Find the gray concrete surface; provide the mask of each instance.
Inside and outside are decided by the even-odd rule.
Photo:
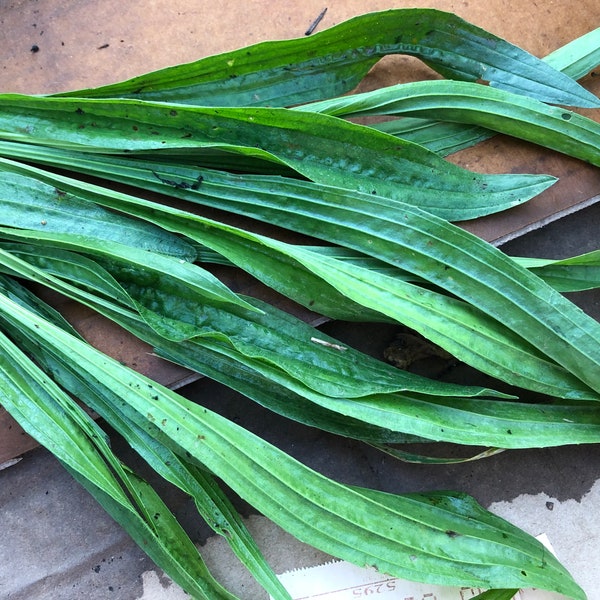
[[[398,462],[356,442],[342,439],[282,419],[208,380],[201,380],[181,390],[184,394],[239,422],[319,471],[348,483],[364,485],[395,492],[452,489],[467,492],[495,511],[534,534],[547,532],[558,554],[586,590],[591,600],[600,599],[600,534],[597,517],[600,506],[600,446],[577,446],[503,453],[481,461],[450,465],[417,465]],[[0,598],[9,600],[134,599],[183,599],[180,591],[161,576],[143,554],[44,449],[25,455],[20,463],[0,472]],[[598,248],[600,209],[597,205],[507,244],[504,248],[510,254],[558,257]],[[207,544],[208,528],[197,520],[191,501],[166,486],[161,486],[173,509],[192,536],[204,548],[217,573],[245,598],[261,598],[260,593],[243,575],[243,569],[232,565],[222,544],[211,537]],[[261,519],[252,516],[252,523],[277,571],[319,562],[323,556],[282,536]],[[388,327],[329,323],[323,327],[343,340],[378,355],[395,333]],[[589,313],[600,319],[600,292],[574,295],[574,299]],[[440,456],[458,451],[450,446],[433,446],[432,451]],[[445,376],[459,378],[466,376],[459,368]],[[239,502],[243,514],[251,515],[249,507]],[[124,448],[118,438],[114,445]]]

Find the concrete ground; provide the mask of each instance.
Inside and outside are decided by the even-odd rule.
[[[182,393],[239,422],[317,470],[342,481],[396,492],[447,489],[469,492],[485,506],[535,535],[546,533],[558,555],[593,600],[600,598],[600,519],[600,446],[580,446],[507,452],[483,460],[452,465],[418,465],[399,462],[361,444],[336,437],[279,418],[234,393],[208,380],[201,380],[182,389]],[[186,596],[162,574],[45,450],[39,449],[26,454],[21,462],[0,472],[0,598],[14,600],[126,599],[178,599]],[[503,246],[509,254],[558,257],[596,249],[600,222],[600,205],[593,206]],[[231,557],[222,542],[210,537],[208,528],[198,521],[190,501],[171,489],[161,486],[172,508],[203,551],[218,576],[244,599],[264,598]],[[294,541],[240,503],[276,572],[325,562],[325,556]],[[387,327],[330,323],[322,326],[343,340],[378,355],[394,333]],[[578,294],[573,298],[589,313],[600,319],[600,292]],[[440,457],[456,451],[451,447],[435,446],[428,449]]]

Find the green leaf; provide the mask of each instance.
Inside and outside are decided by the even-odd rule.
[[[2,205],[1,224],[22,229],[68,233],[81,239],[85,238],[101,240],[166,255],[189,262],[196,260],[196,252],[188,242],[158,227],[121,215],[96,205],[92,205],[74,195],[52,185],[16,172],[3,170],[0,197]]]
[[[57,263],[57,255],[45,248],[43,254],[52,260],[44,259],[44,271],[33,268],[28,270],[22,262],[8,261],[7,254],[3,254],[3,267],[10,265],[14,274],[43,284],[89,306],[155,347],[155,352],[201,373],[234,389],[276,412],[310,426],[317,427],[343,436],[379,442],[393,443],[407,441],[418,441],[418,438],[378,427],[324,409],[302,396],[290,390],[290,386],[284,387],[284,383],[275,381],[276,375],[258,371],[244,363],[244,358],[238,353],[225,354],[194,342],[186,343],[173,343],[161,337],[136,315],[120,308],[115,304],[104,300],[102,296],[103,288],[97,284],[112,279],[108,273],[96,275],[103,270],[94,262],[96,274],[89,278],[82,278],[80,269],[71,270],[75,258],[70,255],[67,266],[61,255],[59,269],[54,268]],[[10,248],[16,257],[32,253],[28,247]],[[76,282],[85,289],[90,288],[97,292],[94,296],[65,282]],[[62,281],[53,277],[44,276],[44,272],[55,272],[67,281]],[[84,257],[76,257],[77,261],[88,262]],[[20,292],[24,288],[15,288]]]
[[[471,600],[513,600],[513,599],[519,591],[518,589],[500,590],[489,590],[476,596]]]
[[[493,136],[492,132],[484,128],[476,126],[441,122],[428,119],[409,117],[402,118],[369,125],[390,134],[399,136],[424,146],[444,156],[472,146]],[[600,63],[600,27],[570,42],[542,59],[546,63],[575,79],[581,78]]]
[[[418,440],[397,432],[407,432],[412,436],[461,443],[515,448],[596,442],[600,433],[600,413],[595,406],[543,405],[489,401],[465,402],[456,396],[441,404],[434,396],[404,394],[380,395],[351,400],[327,397],[302,384],[271,364],[249,359],[233,349],[198,338],[194,342],[173,343],[159,336],[132,314],[112,306],[101,299],[96,301],[89,294],[73,292],[72,286],[58,285],[51,279],[21,269],[12,261],[16,271],[83,301],[154,347],[157,354],[211,377],[239,391],[265,406],[289,418],[339,434],[376,443],[392,443]],[[307,365],[308,378],[314,367]]]
[[[332,189],[325,212],[320,206],[311,202],[308,196],[287,197],[285,218],[266,204],[264,210],[255,204],[244,206],[244,214],[258,214],[276,223],[281,218],[284,225],[347,246],[411,272],[460,297],[514,331],[593,388],[600,390],[600,381],[592,383],[599,372],[600,357],[592,359],[589,368],[584,366],[577,354],[597,354],[600,325],[558,294],[549,286],[484,241],[442,220],[407,205],[397,215],[395,221],[379,220],[379,213],[372,213],[373,225],[369,226],[371,203],[359,205],[356,196],[351,210],[346,208],[342,194],[336,198]],[[165,209],[162,225],[176,229],[224,254],[234,262],[259,276],[260,265],[249,263],[247,253],[225,248],[225,230],[238,241],[244,239],[249,246],[270,248],[290,257],[310,270],[317,260],[325,261],[298,248],[231,228],[221,228],[218,236],[213,234],[213,225],[192,215],[184,218],[199,225],[193,230],[166,217],[167,211],[176,219],[173,212]],[[138,201],[135,208],[126,209],[138,215],[149,215]],[[271,272],[266,281],[273,284],[274,277]],[[235,260],[227,253],[235,251]],[[383,302],[379,312],[386,312]]]
[[[464,220],[510,208],[536,196],[555,182],[555,178],[545,175],[499,174],[488,175],[471,172],[450,163],[420,146],[369,128],[324,115],[284,109],[187,107],[127,100],[99,100],[2,95],[0,99],[0,138],[61,148],[110,153],[145,151],[158,152],[162,158],[165,150],[185,151],[189,158],[201,166],[204,151],[216,149],[286,165],[312,181],[372,195],[378,204],[389,199],[406,201],[450,220]],[[194,190],[202,185],[197,175],[192,182],[173,181],[172,187]]]
[[[193,544],[152,489],[124,466],[112,455],[104,434],[93,422],[90,417],[4,335],[0,331],[0,355],[3,367],[0,371],[0,388],[2,392],[2,405],[30,435],[52,452],[64,465],[101,503],[104,507],[144,549],[159,566],[168,571],[174,580],[199,598],[220,598],[234,600],[209,574]],[[2,295],[2,299],[21,310],[20,306]],[[34,321],[47,322],[36,316]]]
[[[375,123],[371,123],[370,127],[391,135],[396,136],[421,145],[441,156],[446,156],[472,146],[492,137],[494,133],[482,127],[466,125],[459,123],[446,123],[429,119],[410,117],[401,118]]]
[[[562,292],[574,292],[600,288],[600,249],[591,252],[569,258],[557,260],[528,258],[515,258],[515,261],[529,269],[543,279],[554,288]]]
[[[299,538],[343,559],[365,566],[369,564],[390,575],[453,585],[469,585],[494,588],[533,585],[583,599],[585,595],[560,564],[534,539],[476,506],[475,502],[441,494],[431,501],[350,488],[319,475],[255,436],[207,409],[194,404],[120,364],[0,295],[0,315],[46,348],[119,396],[127,410],[133,410],[172,441],[174,449],[199,461],[264,514]]]
[[[408,323],[426,336],[434,335],[436,342],[464,360],[488,372],[522,386],[563,397],[597,398],[565,371],[540,358],[529,344],[522,344],[511,330],[521,331],[527,321],[518,316],[518,326],[504,327],[505,317],[492,314],[484,309],[485,297],[474,289],[485,285],[495,311],[499,310],[495,279],[502,276],[503,300],[507,310],[514,314],[509,295],[519,277],[525,277],[542,288],[537,301],[545,306],[536,317],[543,322],[550,307],[546,306],[548,293],[556,293],[489,245],[444,221],[400,203],[391,211],[387,204],[377,204],[368,196],[354,194],[351,208],[347,206],[347,193],[330,187],[322,188],[306,182],[295,182],[292,193],[282,194],[278,178],[245,180],[243,194],[234,193],[230,206],[222,194],[209,199],[214,205],[231,209],[352,248],[409,271],[444,288],[452,284],[450,291],[458,295],[470,294],[477,309],[376,272],[352,267],[330,258],[173,209],[87,185],[84,191],[90,199],[144,218],[213,248],[269,285],[305,304],[326,312],[321,301],[332,288],[368,308]],[[7,166],[55,182],[56,176],[13,163]],[[591,331],[598,323],[577,314],[582,327]],[[250,200],[251,181],[264,185]],[[75,189],[76,183],[63,177],[58,179],[62,185]],[[451,265],[464,276],[464,284],[450,271]],[[490,342],[499,344],[503,351],[490,353]],[[479,271],[475,276],[465,272],[468,263]],[[311,274],[310,285],[298,278],[306,273]],[[563,298],[562,305],[572,312],[574,306]],[[538,337],[530,338],[533,347],[539,347]],[[444,316],[445,312],[456,316],[450,322]],[[267,185],[278,184],[274,193]],[[573,331],[570,322],[563,331]],[[405,265],[406,260],[412,261],[412,267]],[[594,344],[588,344],[589,350],[594,351]]]
[[[5,238],[44,240],[46,244],[88,252],[123,265],[123,269],[143,269],[144,284],[148,286],[171,283],[173,289],[184,287],[186,296],[198,298],[209,298],[216,302],[243,304],[235,295],[211,274],[188,261],[195,259],[196,253],[191,245],[166,232],[141,221],[110,213],[91,203],[65,192],[57,195],[54,186],[14,173],[7,173],[0,184],[0,196],[4,209],[0,214],[0,225]],[[166,255],[161,252],[167,249],[162,239],[172,241],[171,248],[185,249],[185,254]],[[149,229],[160,232],[157,236],[162,240],[158,245],[145,237]],[[27,202],[28,210],[23,210],[23,201]]]
[[[196,598],[210,600],[240,600],[231,594],[216,581],[202,562],[196,567],[193,557],[197,556],[198,552],[166,505],[162,501],[150,485],[130,470],[123,467],[131,491],[135,493],[137,502],[147,513],[146,521],[152,519],[152,527],[137,519],[132,519],[131,511],[126,510],[101,488],[97,488],[87,479],[86,474],[75,471],[68,465],[64,465],[74,478],[88,490],[102,506],[133,539],[151,559],[185,590]]]
[[[127,97],[202,105],[241,106],[285,106],[338,95],[354,88],[371,67],[383,56],[391,54],[405,54],[417,56],[444,76],[469,81],[486,80],[493,86],[528,95],[550,103],[585,106],[599,106],[598,100],[566,76],[561,74],[530,54],[450,13],[429,9],[416,8],[392,10],[362,15],[311,36],[293,40],[266,42],[140,76],[124,82],[93,89],[81,90],[61,94],[83,97]]]
[[[593,120],[561,108],[549,106],[539,101],[500,90],[471,83],[439,80],[407,83],[303,106],[298,110],[319,112],[340,117],[379,115],[399,116],[404,115],[479,126],[541,145],[600,166],[600,124]]]
[[[129,445],[133,447],[157,473],[193,498],[200,513],[209,526],[218,534],[224,537],[236,555],[271,596],[279,600],[290,600],[290,597],[265,560],[238,513],[210,474],[183,460],[160,441],[160,431],[153,431],[154,437],[115,408],[121,402],[108,388],[95,384],[70,365],[36,347],[37,358],[44,363],[44,368],[66,389],[76,397],[85,398],[88,405],[126,439]],[[156,524],[159,515],[164,519],[169,513],[149,486],[138,480],[132,472],[128,475],[144,488],[143,505]],[[91,488],[91,492],[97,495],[99,490]],[[101,498],[103,505],[109,498]],[[137,415],[133,413],[131,417],[135,419]]]
[[[600,64],[600,28],[597,28],[573,40],[550,54],[543,59],[544,62],[554,68],[561,71],[574,79],[578,79],[589,73],[591,70]]]
[[[267,304],[251,298],[242,300],[255,310],[241,311],[228,311],[221,307],[195,305],[194,313],[188,321],[188,311],[178,312],[178,306],[172,307],[166,289],[154,291],[168,310],[166,316],[186,322],[196,321],[192,326],[196,343],[210,346],[232,348],[253,363],[272,365],[323,394],[348,398],[399,391],[413,391],[421,394],[461,396],[505,396],[486,388],[442,383],[400,370],[348,347],[341,346],[338,341],[316,330],[309,325]],[[85,272],[70,267],[77,262],[77,255],[49,251],[45,246],[16,245],[0,247],[0,264],[14,273],[48,285],[54,289],[101,311],[107,307],[105,303],[96,301],[85,293],[77,293],[72,284],[82,285],[84,290],[94,289],[101,294],[101,298],[110,298],[110,292],[119,286],[114,298],[125,298],[125,307],[139,310],[141,306],[125,293],[135,289],[126,281],[123,288],[110,274],[97,267],[93,276],[82,279],[92,266],[91,261],[81,261],[88,268]],[[164,315],[156,314],[152,320],[148,319],[149,308],[139,314],[162,336],[163,327],[154,326]],[[22,262],[18,258],[56,274],[68,283],[63,284]]]
[[[349,247],[411,272],[462,298],[520,335],[593,388],[594,373],[599,373],[598,362],[586,369],[575,355],[581,352],[594,354],[597,350],[593,332],[600,327],[597,322],[581,313],[572,303],[558,296],[554,290],[493,247],[472,235],[444,221],[410,206],[397,203],[394,217],[382,219],[382,208],[371,199],[362,201],[360,196],[354,194],[352,208],[346,207],[345,192],[328,187],[315,203],[311,194],[312,184],[303,183],[304,194],[286,195],[285,205],[280,202],[277,195],[262,194],[258,205],[256,195],[251,202],[235,201],[236,211],[275,223]],[[100,201],[186,234],[192,239],[211,247],[271,285],[281,290],[288,280],[278,279],[272,269],[276,255],[286,255],[311,270],[317,260],[322,263],[325,259],[295,247],[229,227],[221,226],[200,217],[154,206],[141,200],[129,201],[127,206],[104,197]],[[258,255],[272,262],[267,270],[255,259]],[[239,245],[246,244],[256,253],[262,247],[270,250],[253,255]],[[386,302],[369,307],[385,314]],[[567,319],[552,335],[548,332],[556,326],[557,320]],[[235,241],[236,247],[227,241],[226,232]],[[551,342],[552,337],[557,334],[564,341]],[[571,335],[573,341],[564,343]],[[344,266],[335,264],[338,271]],[[520,369],[516,362],[513,369]]]

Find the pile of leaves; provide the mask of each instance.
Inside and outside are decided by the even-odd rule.
[[[406,579],[489,589],[482,598],[510,598],[521,586],[553,590],[579,600],[586,595],[557,560],[534,539],[458,492],[396,495],[345,485],[320,475],[243,428],[126,367],[90,346],[56,311],[32,292],[30,281],[83,303],[149,343],[158,355],[217,380],[287,418],[383,448],[414,439],[510,449],[600,442],[600,326],[561,293],[599,286],[599,251],[561,261],[526,261],[510,257],[452,223],[505,210],[531,199],[556,182],[551,175],[474,173],[449,163],[444,156],[503,132],[600,166],[600,124],[565,107],[600,107],[600,101],[576,82],[600,62],[600,29],[541,60],[452,14],[422,8],[365,14],[308,38],[260,44],[151,73],[114,85],[47,96],[0,94],[0,403],[83,484],[158,564],[194,598],[234,598],[209,573],[197,549],[154,490],[115,455],[100,422],[118,431],[157,473],[192,497],[202,515],[274,599],[289,598],[219,485],[223,483],[294,536],[332,555]],[[411,328],[464,363],[523,392],[520,398],[492,389],[446,383],[402,371],[343,344],[271,304],[233,292],[210,271],[212,263],[234,265],[303,306],[330,319],[398,323]],[[446,79],[409,83],[361,94],[348,94],[383,55],[414,54]],[[294,243],[202,216],[204,206],[307,236],[314,245]],[[370,125],[357,124],[356,117],[383,116]],[[104,418],[93,421],[76,400]],[[544,402],[527,400],[531,391],[544,394]],[[149,192],[178,200],[158,203]]]

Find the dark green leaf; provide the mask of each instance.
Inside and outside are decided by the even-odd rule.
[[[434,335],[437,343],[461,358],[521,386],[566,397],[598,397],[580,384],[563,368],[558,369],[536,351],[532,352],[532,345],[550,357],[550,352],[539,346],[541,337],[530,338],[531,345],[519,343],[518,336],[528,339],[524,323],[540,321],[543,329],[553,326],[545,320],[549,311],[565,310],[574,312],[574,305],[563,299],[549,307],[547,298],[556,292],[488,244],[434,216],[400,203],[392,213],[385,213],[386,204],[377,204],[370,197],[354,194],[351,208],[347,208],[346,193],[329,187],[323,189],[306,182],[297,182],[294,195],[282,196],[269,190],[249,202],[247,185],[243,195],[234,197],[235,210],[350,247],[411,272],[456,294],[476,298],[472,307],[377,272],[358,268],[309,251],[211,221],[201,217],[88,185],[80,193],[92,200],[146,219],[211,247],[278,290],[309,306],[316,305],[323,310],[318,294],[325,296],[331,288],[372,310],[407,322],[427,337]],[[531,297],[524,304],[534,300],[544,306],[536,317],[517,317],[510,294],[513,289]],[[13,163],[9,167],[54,182],[56,177],[31,168],[19,167]],[[588,322],[580,324],[588,336],[598,324],[578,311],[575,320]],[[503,291],[502,297],[509,320],[501,314],[496,289],[499,284]],[[582,343],[585,337],[577,337],[570,321],[559,335],[573,335]],[[493,354],[489,349],[489,341],[500,344],[502,351]],[[305,272],[311,274],[311,286],[298,280]],[[552,346],[547,332],[542,336],[551,351],[557,352],[558,346]],[[76,183],[60,177],[61,185],[76,189]],[[486,295],[485,288],[495,315],[484,308]],[[595,352],[596,346],[590,342],[584,352]],[[521,288],[517,282],[523,278],[530,281]],[[441,302],[445,309],[430,311]],[[507,326],[512,317],[519,326]],[[568,352],[580,352],[567,343]],[[578,360],[573,363],[582,371],[582,363]],[[537,294],[530,293],[536,287],[542,286]],[[453,319],[447,320],[446,313],[453,314]],[[518,358],[507,350],[518,352]]]
[[[544,175],[498,174],[489,175],[474,173],[447,162],[436,154],[418,145],[375,130],[321,114],[283,109],[186,107],[126,100],[94,100],[45,98],[4,94],[0,99],[0,138],[90,152],[116,153],[140,151],[158,152],[163,160],[165,150],[185,151],[190,159],[201,165],[204,151],[216,149],[286,165],[314,182],[357,191],[373,197],[376,204],[385,203],[387,199],[405,201],[450,220],[464,220],[510,208],[536,196],[555,182],[555,178]],[[197,175],[192,181],[183,181],[149,171],[149,175],[175,189],[198,189],[203,186]]]
[[[468,81],[485,80],[493,86],[538,98],[546,102],[568,105],[599,106],[597,99],[566,76],[561,74],[530,54],[450,13],[429,9],[416,8],[392,10],[362,15],[311,36],[293,40],[266,42],[140,76],[121,83],[62,94],[83,97],[126,97],[213,106],[286,106],[339,95],[352,89],[381,57],[391,54],[405,54],[417,56],[444,76]]]

